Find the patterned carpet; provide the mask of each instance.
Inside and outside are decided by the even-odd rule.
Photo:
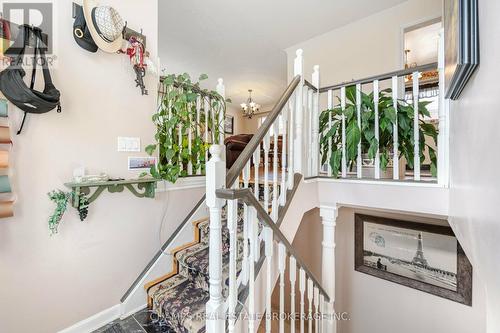
[[[209,220],[203,220],[195,223],[195,242],[177,250],[173,254],[175,259],[173,273],[169,274],[166,279],[148,288],[147,292],[150,299],[151,310],[159,316],[173,332],[186,333],[194,332],[198,333],[205,332],[205,307],[209,298],[208,289],[209,276],[208,271],[208,262]],[[228,294],[229,246],[229,235],[224,209],[222,222],[223,226],[222,232],[223,244],[223,278],[225,282],[223,286],[223,294],[225,298]],[[241,270],[243,251],[243,209],[241,205],[238,210],[237,272]]]

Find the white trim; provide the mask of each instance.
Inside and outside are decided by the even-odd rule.
[[[121,312],[121,304],[117,304],[107,309],[77,323],[63,330],[59,331],[59,333],[86,333],[91,332],[108,324],[116,319],[120,318]]]
[[[179,178],[175,184],[166,181],[158,182],[158,187],[156,192],[166,192],[178,190],[198,188],[205,187],[206,183],[205,176],[189,176],[191,177]]]
[[[126,313],[123,313],[123,311],[125,311],[124,303],[122,303],[121,305],[120,303],[121,309],[120,313],[121,311],[120,319],[123,319],[128,317],[146,308],[147,307],[147,303],[145,303],[138,307]]]
[[[441,184],[425,182],[426,181],[416,182],[410,182],[387,180],[373,180],[351,179],[320,178],[314,177],[316,178],[306,179],[303,182],[308,184],[316,182],[329,183],[340,183],[359,184],[370,185],[393,186],[421,187],[436,188],[446,188],[448,187]]]

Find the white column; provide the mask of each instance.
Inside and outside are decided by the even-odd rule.
[[[243,254],[241,275],[242,277],[242,283],[246,286],[248,282],[249,266],[248,258],[249,254],[249,248],[248,244],[249,238],[249,229],[248,210],[249,208],[247,204],[243,204],[243,225],[244,223],[243,230]],[[251,168],[251,161],[249,160],[245,166],[243,170],[243,186],[245,189],[249,187],[249,183]]]
[[[337,208],[329,206],[320,206],[320,215],[322,219],[323,229],[322,254],[322,283],[323,287],[330,298],[330,301],[325,304],[323,324],[323,333],[336,333],[336,323],[334,319],[335,282],[335,229],[337,214]]]
[[[238,200],[228,200],[227,209],[227,226],[229,233],[230,246],[229,251],[229,284],[228,307],[228,332],[231,333],[235,332],[236,316],[236,309],[238,293],[237,290],[237,252],[237,236]],[[237,188],[238,182],[235,182],[235,188]]]
[[[218,116],[220,117],[216,120],[218,120],[219,134],[219,142],[217,142],[221,145],[224,145],[224,140],[225,136],[224,129],[224,125],[223,127],[225,115],[223,112],[220,112]],[[217,93],[225,100],[225,87],[222,78],[218,78],[218,83],[216,89]],[[225,154],[223,154],[223,158],[225,161]]]
[[[223,308],[224,301],[222,295],[222,251],[221,246],[222,242],[221,221],[221,212],[224,201],[216,197],[216,190],[225,187],[226,171],[225,164],[220,155],[222,150],[220,145],[212,145],[210,148],[211,157],[206,166],[206,203],[209,209],[210,220],[209,255],[209,290],[210,298],[206,305],[206,312],[207,316],[206,323],[206,329],[207,333],[219,333],[225,331],[225,324]]]
[[[312,79],[312,84],[318,89],[316,93],[314,93],[313,101],[312,122],[312,148],[311,146],[312,154],[312,170],[311,176],[319,176],[319,163],[320,159],[319,152],[319,117],[320,113],[319,110],[320,80],[319,65],[315,65],[313,70]]]
[[[285,206],[286,202],[287,188],[288,188],[287,183],[287,169],[288,165],[287,160],[287,138],[288,116],[288,109],[286,105],[282,111],[281,121],[283,130],[282,139],[282,158],[281,162],[282,166],[281,171],[281,177],[282,177],[281,181],[280,202],[280,206]]]
[[[294,152],[294,169],[295,173],[299,173],[303,174],[304,169],[303,160],[303,123],[304,119],[303,106],[303,87],[304,83],[303,72],[303,49],[296,50],[296,56],[294,64],[294,76],[301,75],[301,80],[299,84],[296,89],[295,98],[295,129]]]
[[[319,333],[319,318],[318,320],[319,312],[319,289],[316,287],[314,287],[314,318],[315,325],[314,323],[315,328],[314,332],[317,333]]]
[[[313,149],[309,146],[313,140],[313,109],[313,99],[314,95],[313,90],[306,87],[307,105],[305,106],[307,118],[306,135],[304,135],[304,143],[308,146],[304,151],[305,155],[307,158],[307,162],[304,167],[306,168],[305,175],[310,178],[313,174],[312,166],[313,168]]]
[[[332,177],[332,168],[330,162],[332,154],[332,152],[333,140],[331,136],[328,141],[327,163],[327,173],[328,177]],[[334,104],[333,101],[333,90],[328,90],[327,95],[327,107],[329,110],[333,109]],[[332,114],[330,111],[328,118],[328,130],[327,132],[331,130],[332,126],[332,121],[333,119]],[[338,176],[337,174],[336,177]]]
[[[292,96],[288,104],[289,112],[288,123],[289,121],[289,138],[288,142],[289,150],[288,163],[287,167],[288,171],[288,179],[287,184],[289,190],[292,190],[294,186],[294,169],[295,171],[294,164],[294,138],[295,118],[294,114],[295,110],[294,103],[294,97]]]
[[[260,255],[260,251],[258,231],[258,222],[256,218],[256,213],[255,208],[250,206],[248,209],[248,217],[249,241],[250,245],[249,254],[249,293],[248,310],[249,320],[248,327],[250,333],[255,333],[256,316],[255,295],[255,264],[259,259]]]
[[[309,278],[308,277],[307,284],[307,288],[308,308],[308,331],[309,333],[313,333],[313,304],[314,288],[313,281]]]
[[[304,333],[305,332],[304,328],[305,328],[304,324],[305,310],[305,303],[304,299],[306,288],[306,276],[305,271],[301,268],[300,267],[299,274],[299,282],[300,302],[300,333]]]
[[[275,121],[273,127],[274,131],[273,142],[273,184],[272,207],[272,211],[271,215],[274,222],[276,223],[278,219],[279,192],[278,187],[278,143],[280,116]]]
[[[202,97],[200,96],[198,96],[196,103],[196,120],[197,124],[196,129],[196,137],[200,137],[201,115],[200,116],[201,111],[201,107]],[[200,159],[200,155],[198,152],[197,161],[197,166],[196,173],[197,175],[201,175],[201,168]]]
[[[266,212],[269,212],[269,162],[270,140],[270,130],[272,130],[273,126],[273,124],[270,129],[267,132],[265,136],[263,141],[264,155],[264,208]]]

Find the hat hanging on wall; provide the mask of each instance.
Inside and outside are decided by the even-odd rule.
[[[76,42],[79,46],[88,51],[93,53],[97,52],[98,48],[91,35],[87,24],[84,16],[83,7],[77,6],[75,9],[76,15],[73,27],[73,35]]]
[[[113,7],[107,6],[99,6],[97,0],[83,0],[83,10],[85,19],[91,35],[94,41],[101,50],[110,53],[116,53],[122,48],[123,38],[122,34],[124,26],[123,20],[117,11]]]

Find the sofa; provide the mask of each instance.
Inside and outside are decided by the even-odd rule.
[[[241,153],[252,138],[254,134],[241,134],[232,136],[225,139],[224,143],[226,148],[226,168],[230,169],[235,162],[237,160]]]

